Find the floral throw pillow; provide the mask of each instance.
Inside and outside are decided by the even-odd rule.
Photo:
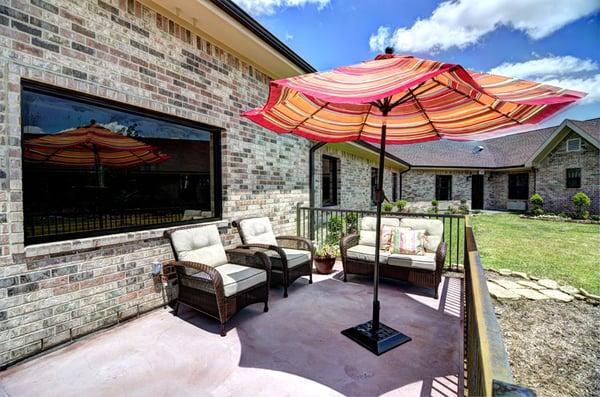
[[[424,255],[425,251],[424,247],[426,239],[425,230],[414,230],[400,227],[395,229],[390,246],[389,253],[416,255]]]
[[[393,235],[394,231],[396,227],[388,225],[382,225],[381,230],[381,248],[379,249],[387,251],[389,250]]]

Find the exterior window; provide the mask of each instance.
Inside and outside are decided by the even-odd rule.
[[[569,188],[580,188],[581,186],[581,168],[568,168],[570,169],[566,169],[566,187]]]
[[[322,206],[333,206],[338,204],[338,168],[337,170],[338,163],[338,159],[330,156],[323,156],[322,161]]]
[[[570,139],[566,141],[566,151],[569,152],[573,152],[580,151],[581,149],[581,139],[577,138],[573,139]]]
[[[378,176],[378,169],[372,166],[371,171],[371,199],[372,203],[376,204],[376,192]]]
[[[509,174],[508,198],[512,200],[527,200],[529,195],[529,173],[520,173],[518,174]]]
[[[221,215],[220,162],[220,131],[186,121],[128,107],[124,105],[31,83],[24,83],[22,93],[23,188],[25,243],[29,244],[159,227],[218,219]],[[52,146],[64,142],[67,133],[71,137],[84,132],[88,138],[77,146],[58,149]]]
[[[452,200],[452,175],[436,175],[436,185],[435,200]]]
[[[398,200],[398,174],[396,173],[392,173],[392,201],[395,202]]]

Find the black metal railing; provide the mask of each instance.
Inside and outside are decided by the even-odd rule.
[[[326,208],[314,208],[297,206],[297,234],[310,239],[319,245],[329,241],[339,241],[340,237],[357,231],[362,217],[376,215],[376,210],[362,210]],[[441,220],[444,224],[444,240],[448,246],[445,268],[449,270],[458,270],[462,267],[464,255],[464,235],[465,215],[434,213],[409,213],[385,212],[382,216],[393,217],[421,217]]]
[[[95,211],[72,213],[63,212],[59,213],[45,212],[25,212],[24,231],[26,244],[38,243],[105,234],[110,231],[120,232],[154,227],[160,225],[173,224],[193,220],[193,217],[187,216],[184,208],[174,207],[129,209],[105,211],[101,212]]]
[[[465,221],[464,256],[465,286],[465,348],[466,374],[466,396],[488,396],[495,397],[520,396],[524,397],[535,396],[535,392],[523,386],[515,385],[500,327],[496,318],[494,308],[487,287],[485,274],[482,265],[469,217]]]

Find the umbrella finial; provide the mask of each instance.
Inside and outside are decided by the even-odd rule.
[[[95,119],[91,119],[90,122],[90,126],[92,126],[96,124],[96,120]]]
[[[385,48],[385,54],[394,54],[394,47],[390,46],[389,46]]]

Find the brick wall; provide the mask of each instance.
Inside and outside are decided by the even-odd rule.
[[[586,193],[592,200],[591,213],[600,213],[600,154],[597,148],[574,132],[570,132],[537,166],[536,177],[537,192],[545,199],[544,208],[548,211],[560,212],[565,211],[575,211],[571,199],[574,194],[581,191]],[[581,188],[566,188],[566,168],[581,168]],[[566,152],[566,140],[575,138],[581,138],[581,152]]]
[[[412,169],[402,175],[402,198],[410,202],[430,202],[435,199],[435,187],[436,175],[452,175],[452,199],[460,201],[462,199],[471,200],[471,180],[466,178],[476,172],[468,170],[434,170]]]
[[[278,232],[286,233],[295,230],[295,204],[308,201],[307,183],[309,142],[301,138],[272,134],[238,117],[242,110],[261,104],[266,97],[269,78],[253,66],[220,48],[209,40],[164,17],[140,2],[85,0],[0,0],[0,166],[0,365],[7,363],[161,305],[166,300],[162,293],[156,291],[150,272],[151,262],[170,258],[172,253],[161,229],[25,247],[23,241],[21,168],[20,81],[29,79],[193,120],[222,128],[223,217],[227,220],[258,214],[270,216]],[[221,222],[225,244],[234,244],[238,238],[226,222]]]
[[[338,159],[339,165],[338,180],[339,178],[338,191],[338,201],[339,205],[331,208],[353,209],[366,210],[374,208],[371,201],[371,167],[379,168],[377,162],[326,145],[322,148],[318,149],[315,154],[315,205],[319,207],[322,202],[322,191],[321,187],[322,171],[322,156],[327,155]],[[392,172],[400,173],[401,171],[386,167],[384,175],[384,191],[389,200],[392,200]]]

